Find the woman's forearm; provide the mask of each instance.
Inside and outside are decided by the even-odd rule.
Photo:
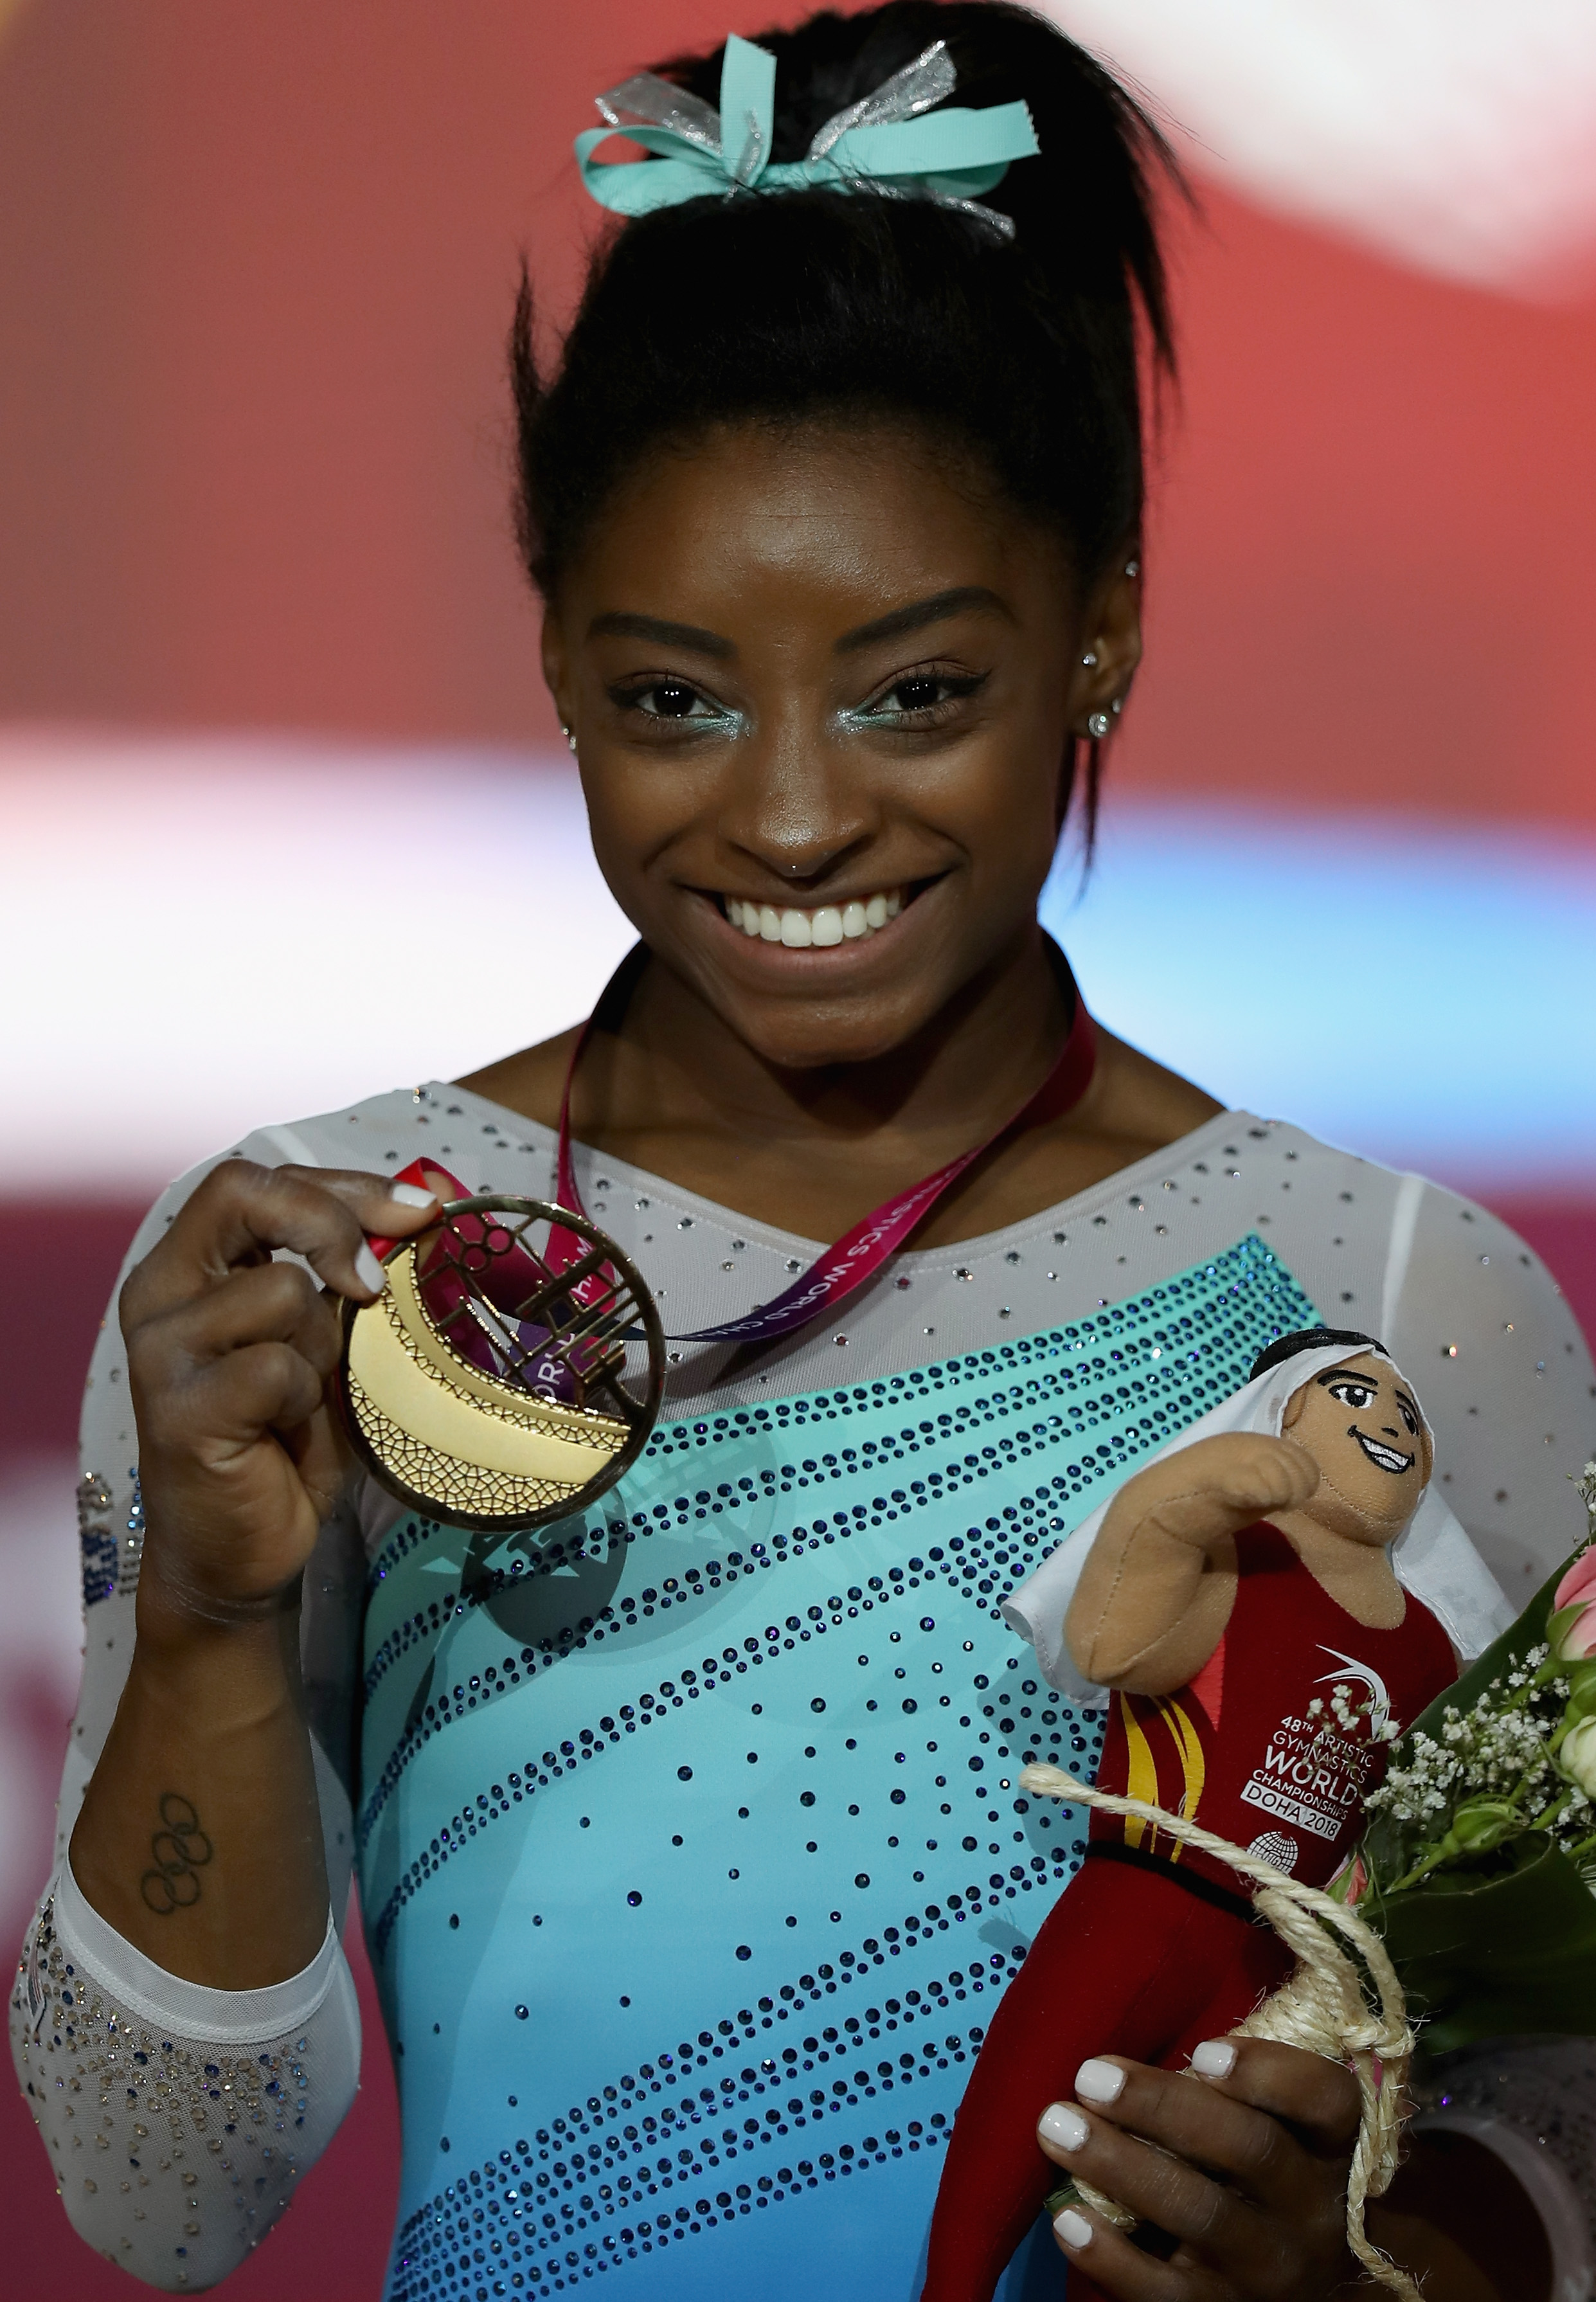
[[[212,1170],[126,1281],[119,1299],[147,1520],[132,1664],[70,1844],[71,1874],[90,1908],[167,1974],[220,1991],[249,1991],[287,1980],[309,1967],[327,1937],[328,1881],[298,1656],[299,1595],[305,1567],[340,1493],[348,1465],[328,1391],[341,1347],[335,1298],[374,1299],[383,1281],[365,1235],[398,1236],[422,1227],[433,1203],[425,1192],[361,1174],[263,1167],[236,1157]]]
[[[86,1794],[69,1851],[73,1875],[85,1898],[114,1929],[165,1971],[218,1989],[244,1991],[284,1980],[307,1967],[326,1936],[329,1898],[322,1829],[299,1676],[298,1606],[286,1603],[236,1622],[200,1621],[147,1584],[139,1600],[138,1644],[115,1718]]]

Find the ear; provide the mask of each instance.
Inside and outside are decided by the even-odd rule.
[[[1140,567],[1141,549],[1138,538],[1125,538],[1110,557],[1109,572],[1095,584],[1081,619],[1081,638],[1069,698],[1069,725],[1076,737],[1089,737],[1088,718],[1096,711],[1110,714],[1118,724],[1117,706],[1123,706],[1142,654]]]
[[[1282,1416],[1282,1432],[1291,1429],[1301,1417],[1306,1407],[1310,1385],[1304,1384],[1293,1392],[1287,1404]]]

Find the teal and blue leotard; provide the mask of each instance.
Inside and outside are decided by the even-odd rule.
[[[365,1924],[396,2053],[407,2138],[390,2301],[562,2294],[593,2281],[657,2302],[727,2294],[914,2302],[945,2137],[995,2001],[1084,1852],[1079,1819],[1016,1794],[1018,1769],[1032,1756],[1091,1769],[1101,1729],[1055,1697],[998,1612],[998,1601],[1131,1464],[1239,1384],[1267,1340],[1318,1315],[1272,1251],[1250,1236],[1214,1260],[1072,1324],[884,1380],[663,1425],[623,1483],[580,1518],[508,1542],[407,1518],[371,1566],[357,1849]]]

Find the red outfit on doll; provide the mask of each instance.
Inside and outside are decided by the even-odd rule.
[[[1105,2050],[1162,2067],[1181,2067],[1202,2039],[1224,2033],[1289,1971],[1292,1955],[1273,1931],[1256,1922],[1227,1867],[1137,1820],[1093,1811],[1087,1861],[1046,1920],[1020,1972],[1003,1996],[956,2117],[932,2227],[924,2302],[985,2302],[1061,2173],[1037,2147],[1036,2119],[1051,2101],[1069,2098],[1079,2063]],[[1233,1609],[1222,1642],[1193,1684],[1161,1699],[1113,1691],[1097,1785],[1180,1812],[1312,1885],[1328,1882],[1357,1836],[1362,1799],[1383,1776],[1386,1721],[1407,1725],[1457,1676],[1451,1644],[1432,1614],[1410,1593],[1399,1627],[1374,1630],[1356,1620],[1322,1587],[1274,1525],[1258,1523],[1236,1536],[1238,1575]],[[1096,2291],[1071,2268],[1071,2299]]]

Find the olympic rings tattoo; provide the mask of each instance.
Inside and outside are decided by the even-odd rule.
[[[147,1907],[157,1915],[169,1915],[175,1910],[192,1906],[200,1897],[200,1882],[195,1872],[211,1861],[214,1848],[200,1827],[197,1811],[189,1801],[174,1793],[162,1795],[158,1809],[163,1827],[152,1838],[151,1851],[155,1867],[145,1871],[140,1882],[141,1896]]]

